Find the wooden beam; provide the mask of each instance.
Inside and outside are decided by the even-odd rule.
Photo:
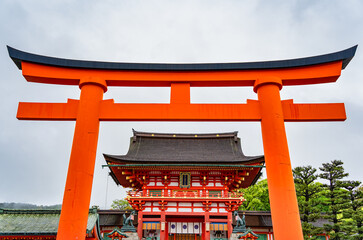
[[[68,99],[67,103],[31,103],[19,102],[17,117],[20,120],[41,120],[62,121],[74,121],[76,120],[79,102],[79,100]]]
[[[336,61],[327,63],[309,66],[274,69],[252,70],[223,70],[215,71],[211,70],[207,71],[153,71],[119,70],[85,69],[58,67],[27,62],[22,62],[22,72],[27,81],[41,83],[67,85],[79,85],[79,80],[91,76],[100,78],[106,81],[108,87],[119,86],[150,87],[170,87],[172,83],[190,83],[190,87],[216,87],[239,86],[254,86],[255,80],[262,77],[273,76],[281,79],[284,86],[314,84],[334,82],[338,79],[341,73],[342,61]]]
[[[114,103],[113,100],[104,100],[101,105],[99,117],[101,121],[260,121],[261,117],[258,101],[248,100],[246,104],[130,104]],[[343,103],[315,104],[295,104],[291,101],[282,101],[282,107],[285,121],[292,122],[319,121],[342,121],[346,120],[345,108]],[[78,108],[78,100],[68,100],[68,103],[19,103],[17,118],[21,120],[48,120],[71,121],[76,119]]]

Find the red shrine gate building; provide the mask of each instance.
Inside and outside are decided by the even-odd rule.
[[[170,239],[174,240],[187,239],[198,240],[221,239],[227,239],[231,236],[233,211],[237,210],[244,200],[242,194],[237,191],[241,188],[245,188],[255,183],[261,174],[261,170],[264,164],[264,156],[246,156],[242,153],[240,138],[237,137],[237,132],[214,134],[164,134],[139,132],[135,131],[131,139],[127,155],[115,155],[103,154],[111,171],[110,174],[116,183],[127,188],[133,188],[128,194],[127,199],[134,209],[138,211],[138,224],[137,231],[140,238],[152,236],[156,239],[165,240]]]

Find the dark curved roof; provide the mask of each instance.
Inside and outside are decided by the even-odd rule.
[[[221,70],[243,70],[272,69],[298,67],[321,64],[330,62],[341,61],[343,62],[342,69],[346,67],[356,53],[357,45],[345,50],[328,54],[310,57],[285,60],[266,61],[258,62],[246,62],[224,63],[179,63],[137,63],[88,61],[67,59],[44,56],[30,53],[18,50],[7,45],[9,55],[12,59],[19,69],[21,69],[21,62],[23,61],[47,65],[72,68],[100,69],[109,70],[128,70],[151,71],[208,71],[212,70],[216,71]]]
[[[134,131],[134,135],[131,139],[128,153],[125,155],[114,155],[104,154],[105,158],[113,162],[128,163],[169,163],[173,164],[184,163],[211,163],[248,164],[264,162],[264,156],[246,156],[242,153],[240,138],[237,137],[237,132],[208,134],[165,134],[140,132]]]

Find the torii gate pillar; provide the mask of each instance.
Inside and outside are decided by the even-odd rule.
[[[353,57],[358,46],[338,52],[314,57],[277,61],[246,63],[182,64],[111,63],[60,59],[27,53],[8,47],[9,55],[29,82],[70,85],[75,85],[81,88],[81,100],[70,100],[66,103],[19,103],[17,118],[23,120],[49,120],[76,121],[76,125],[57,238],[58,240],[85,239],[88,211],[90,201],[100,121],[260,121],[261,125],[274,233],[274,240],[283,240],[293,238],[297,240],[303,240],[299,213],[293,179],[284,122],[289,121],[344,121],[346,117],[344,103],[320,104],[296,104],[291,100],[281,101],[279,92],[284,86],[314,84],[335,82]],[[220,87],[218,86],[231,87],[236,86],[253,87],[258,96],[258,101],[248,99],[246,104],[190,104],[190,87]],[[112,100],[103,100],[103,93],[111,86],[156,87],[171,87],[171,104],[134,104],[116,103]]]
[[[103,97],[103,93],[107,91],[107,86],[105,81],[98,78],[85,78],[80,80],[80,84],[81,92],[72,147],[69,164],[67,177],[63,199],[61,216],[59,222],[57,239],[85,239],[85,231],[87,224],[90,201],[90,194],[92,190],[96,153],[99,131],[99,112]]]
[[[263,142],[266,168],[272,219],[274,231],[276,239],[290,239],[293,235],[295,239],[303,239],[302,236],[297,236],[297,234],[302,232],[295,188],[285,129],[284,118],[279,91],[282,87],[281,80],[276,78],[261,78],[255,82],[254,90],[257,91],[258,97],[260,103],[261,121],[261,127]],[[289,204],[284,206],[280,203]]]

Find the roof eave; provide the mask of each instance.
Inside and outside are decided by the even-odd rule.
[[[147,160],[139,159],[132,159],[130,158],[126,155],[112,155],[103,153],[103,155],[107,163],[110,161],[111,162],[123,164],[127,165],[128,164],[148,164],[159,165],[161,166],[167,164],[171,166],[175,165],[176,167],[181,165],[190,164],[204,165],[217,165],[215,166],[222,164],[236,165],[237,166],[241,164],[246,164],[246,165],[258,163],[264,163],[264,155],[249,157],[251,156],[246,156],[247,160],[246,159],[226,161],[220,162],[196,161],[189,161],[191,162],[184,161],[180,161],[176,163],[173,163],[170,159],[163,161],[163,159],[145,159]]]
[[[7,45],[9,55],[20,70],[22,61],[46,65],[70,68],[92,69],[115,70],[151,71],[215,71],[242,70],[275,69],[301,67],[327,63],[332,62],[342,61],[342,70],[346,67],[354,56],[358,45],[352,47],[341,51],[328,54],[302,58],[283,60],[252,62],[215,63],[138,63],[116,62],[110,62],[90,61],[67,59],[38,55],[18,50]]]

